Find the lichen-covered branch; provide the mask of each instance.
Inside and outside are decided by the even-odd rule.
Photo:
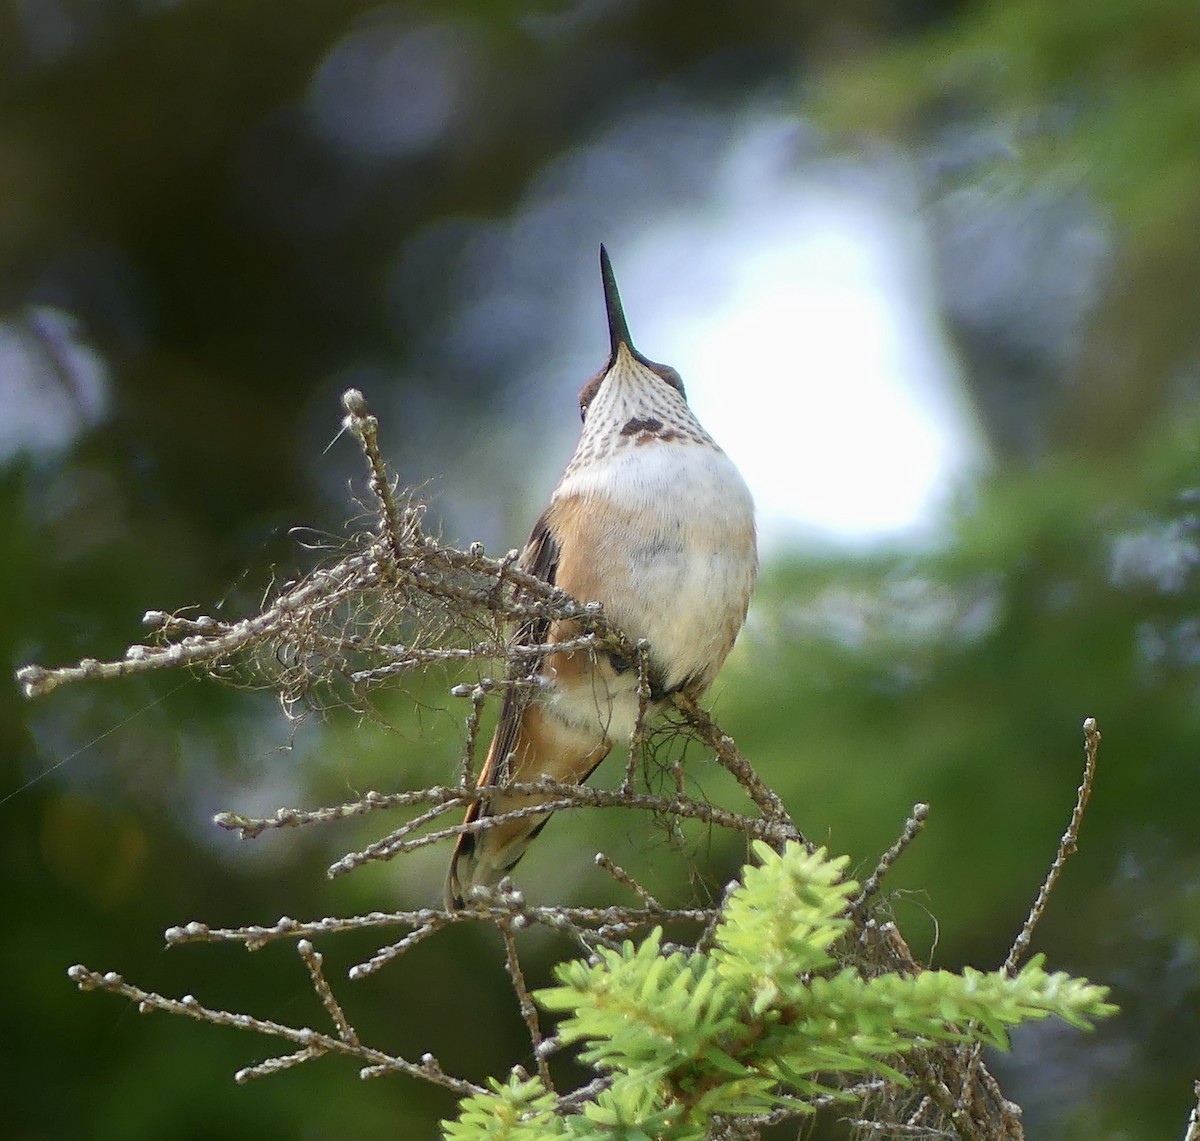
[[[328,870],[331,877],[522,817],[569,809],[621,809],[648,812],[673,827],[684,820],[737,833],[781,853],[794,841],[812,851],[782,801],[711,715],[687,695],[670,698],[671,729],[700,745],[732,776],[746,799],[742,808],[718,807],[687,791],[682,758],[668,759],[663,791],[650,791],[644,775],[655,708],[648,673],[649,647],[610,627],[599,604],[572,597],[518,568],[516,552],[490,558],[477,543],[462,551],[438,541],[423,530],[424,506],[389,477],[378,442],[378,424],[358,391],[343,394],[344,426],[362,448],[373,506],[371,523],[298,582],[284,584],[258,613],[235,622],[158,610],[144,616],[154,636],[111,662],[88,659],[64,667],[24,666],[16,675],[26,697],[43,697],[63,685],[183,666],[220,680],[275,690],[284,701],[369,709],[373,691],[435,667],[459,671],[448,693],[470,701],[465,747],[448,760],[445,781],[428,787],[372,791],[338,805],[280,808],[266,817],[223,811],[214,822],[251,840],[267,830],[319,825],[388,811],[406,816],[371,843],[336,860]],[[69,975],[82,989],[114,992],[139,1006],[260,1033],[287,1042],[289,1051],[238,1071],[237,1081],[264,1076],[329,1055],[353,1058],[365,1078],[396,1073],[439,1085],[465,1097],[488,1094],[476,1084],[444,1072],[432,1054],[413,1062],[362,1043],[312,941],[370,929],[381,937],[376,950],[349,970],[350,981],[365,981],[444,929],[467,922],[495,925],[538,1074],[532,1079],[515,1068],[512,1081],[533,1080],[550,1096],[557,1116],[576,1114],[612,1087],[605,1072],[576,1090],[555,1091],[549,1062],[560,1041],[544,1032],[520,962],[521,932],[538,927],[562,934],[565,947],[593,958],[621,951],[625,941],[668,926],[676,943],[661,942],[662,953],[708,954],[737,885],[730,884],[717,905],[661,900],[605,855],[596,856],[596,865],[631,894],[631,903],[604,907],[532,906],[507,880],[455,912],[431,908],[219,928],[195,920],[166,930],[168,947],[204,942],[239,943],[252,951],[282,939],[293,941],[332,1029],[325,1032],[204,1006],[189,994],[177,1000],[138,988],[117,975],[74,966]],[[540,659],[565,649],[583,653],[613,652],[638,665],[639,710],[620,782],[614,790],[542,780],[506,786],[507,793],[534,798],[529,804],[464,822],[462,811],[499,790],[477,784],[479,729],[484,704],[514,688],[534,687]],[[942,1046],[910,1052],[897,1066],[911,1087],[886,1077],[848,1079],[841,1090],[770,1111],[714,1116],[712,1138],[754,1138],[760,1128],[821,1107],[852,1101],[859,1136],[944,1136],[1015,1141],[1021,1137],[1020,1110],[1005,1099],[975,1051]],[[885,877],[925,824],[928,808],[920,803],[860,890],[844,902],[848,934],[837,947],[838,960],[864,979],[921,974],[898,928],[875,915]],[[1075,810],[1051,869],[1003,969],[1013,976],[1077,837],[1094,777],[1098,733],[1092,720],[1085,724],[1087,766]],[[514,633],[533,619],[569,620],[578,634],[568,643],[524,642]],[[1197,1141],[1194,1118],[1186,1141]]]
[[[362,1044],[343,1016],[333,1035],[305,1027],[293,1027],[275,1021],[208,1007],[189,993],[178,999],[169,998],[128,983],[116,972],[97,972],[75,964],[68,971],[69,976],[82,991],[105,991],[117,994],[135,1004],[141,1014],[160,1011],[187,1017],[215,1025],[231,1027],[285,1040],[299,1047],[297,1052],[244,1068],[235,1074],[235,1080],[242,1082],[330,1054],[338,1054],[350,1057],[369,1066],[371,1072],[363,1071],[362,1076],[374,1076],[386,1072],[396,1072],[429,1081],[463,1095],[483,1091],[473,1083],[446,1075],[429,1054],[418,1064]]]

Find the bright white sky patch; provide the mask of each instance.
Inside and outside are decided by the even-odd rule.
[[[704,219],[703,229],[686,224],[652,231],[637,248],[623,252],[616,266],[635,341],[648,355],[678,367],[697,415],[742,470],[756,501],[761,532],[767,544],[814,537],[844,541],[919,536],[932,530],[949,488],[982,460],[983,445],[936,325],[920,236],[908,219],[874,201],[815,183],[790,182],[731,196],[717,216]],[[650,307],[638,303],[656,265],[685,263],[704,257],[696,279]]]
[[[573,392],[608,353],[593,240],[604,241],[612,257],[634,343],[649,358],[678,367],[698,417],[744,473],[756,501],[764,553],[793,542],[926,542],[937,536],[948,495],[986,462],[986,445],[939,324],[937,298],[918,204],[903,159],[876,154],[868,163],[826,156],[795,115],[757,107],[722,120],[700,115],[698,124],[674,107],[621,121],[602,137],[563,156],[538,182],[513,218],[475,236],[475,302],[465,312],[491,338],[498,326],[519,327],[501,316],[505,305],[545,306],[544,261],[552,250],[563,278],[576,280],[578,293],[537,341],[545,351],[522,385],[513,385],[509,415],[480,426],[469,453],[457,493],[460,532],[496,543],[497,503],[536,514],[540,489],[552,487],[577,438],[578,423],[562,411],[563,390]],[[673,177],[662,151],[671,132],[701,139],[703,155],[683,147],[679,165],[704,176],[664,201],[640,184]],[[530,417],[530,399],[544,399],[555,412]]]

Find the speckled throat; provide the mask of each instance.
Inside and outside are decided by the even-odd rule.
[[[656,443],[664,444],[677,443],[696,445],[720,451],[718,446],[697,420],[680,392],[637,358],[626,345],[621,344],[588,409],[578,446],[564,474],[565,479],[582,466],[619,452]]]

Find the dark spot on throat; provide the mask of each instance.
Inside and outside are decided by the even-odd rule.
[[[661,421],[652,417],[645,418],[631,417],[620,430],[622,436],[629,436],[644,432],[657,433],[663,426]]]

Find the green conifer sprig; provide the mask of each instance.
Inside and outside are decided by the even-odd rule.
[[[853,968],[835,969],[834,945],[850,926],[846,907],[858,885],[841,878],[847,861],[789,842],[780,853],[760,841],[753,846],[760,864],[745,870],[742,884],[729,896],[710,951],[664,951],[660,928],[636,946],[631,942],[557,967],[558,985],[535,994],[544,1009],[567,1014],[558,1031],[563,1043],[581,1042],[580,1058],[610,1077],[610,1085],[566,1114],[539,1080],[515,1073],[508,1084],[464,1100],[458,1120],[445,1125],[451,1141],[531,1141],[536,1138],[702,1141],[717,1118],[763,1115],[784,1106],[797,1113],[810,1112],[816,1098],[843,1097],[848,1077],[869,1072],[903,1084],[907,1079],[899,1067],[906,1052],[935,1042],[976,1041],[1007,1048],[1009,1027],[1053,1014],[1083,1029],[1116,1009],[1106,1001],[1107,988],[1044,970],[1040,956],[1011,978],[1002,971],[887,973],[866,979]]]
[[[528,1141],[565,1136],[562,1117],[558,1113],[558,1099],[545,1088],[540,1080],[514,1072],[504,1084],[493,1078],[488,1080],[493,1092],[489,1094],[476,1094],[463,1098],[459,1106],[459,1119],[444,1123],[444,1137],[449,1141]]]

